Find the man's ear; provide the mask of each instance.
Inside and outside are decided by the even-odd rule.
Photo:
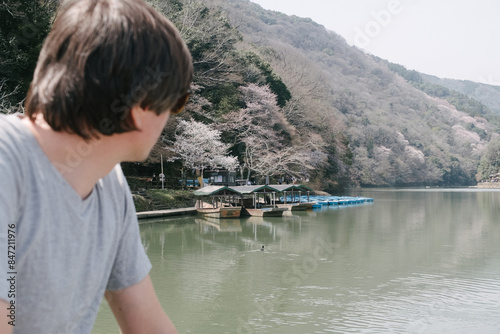
[[[136,129],[141,130],[143,117],[145,114],[146,110],[142,108],[138,105],[136,105],[131,109],[129,114],[127,118],[123,120],[133,126],[131,127]]]

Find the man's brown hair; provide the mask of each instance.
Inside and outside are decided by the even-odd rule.
[[[85,139],[135,130],[135,126],[129,117],[131,108],[137,105],[151,110],[158,114],[165,112],[176,106],[179,100],[185,100],[193,75],[192,59],[174,24],[141,0],[69,0],[62,5],[53,26],[42,48],[32,82],[27,96],[25,112],[33,120],[38,113],[42,114],[49,125],[56,131],[65,131],[76,134]]]

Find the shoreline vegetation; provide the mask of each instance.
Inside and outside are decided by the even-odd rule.
[[[171,209],[188,208],[194,207],[197,199],[193,193],[197,188],[190,187],[187,189],[172,189],[165,185],[165,189],[161,189],[161,185],[158,182],[154,184],[148,181],[147,177],[126,176],[127,181],[131,190],[136,210],[137,213],[141,212],[167,210]],[[318,195],[329,196],[329,193],[318,190],[314,190],[314,194]]]
[[[484,189],[500,189],[500,182],[481,182],[477,184],[477,188]]]
[[[183,190],[177,189],[146,189],[145,188],[132,191],[132,195],[137,213],[151,211],[155,211],[185,208],[191,208],[195,206],[196,198],[193,193],[194,189]],[[477,184],[477,186],[473,186],[473,188],[484,189],[500,189],[500,182],[482,182]],[[316,194],[321,195],[331,195],[321,191],[315,191]]]
[[[172,189],[169,186],[162,190],[158,183],[154,184],[145,180],[149,179],[146,177],[126,176],[127,182],[131,190],[136,210],[136,212],[157,211],[162,210],[183,208],[194,207],[196,200],[192,190]]]
[[[162,210],[182,208],[194,207],[196,200],[192,190],[156,189],[141,189],[143,190],[133,191],[132,194],[136,210],[136,212],[157,211]]]

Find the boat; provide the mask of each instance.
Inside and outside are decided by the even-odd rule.
[[[308,209],[308,204],[306,203],[289,203],[287,204],[277,204],[275,205],[279,208],[283,208],[287,210],[294,211],[304,211]]]
[[[236,218],[240,217],[242,207],[237,203],[240,197],[238,193],[224,186],[207,186],[196,191],[193,193],[203,199],[197,200],[195,207],[200,216],[222,219],[229,218]],[[206,201],[210,199],[210,203]]]
[[[311,196],[311,199],[316,203],[312,208],[320,208],[323,206],[343,206],[368,203],[374,202],[373,198],[360,197],[356,197],[342,196],[343,197],[335,196]]]
[[[304,211],[308,209],[312,209],[314,202],[310,200],[310,194],[313,190],[303,185],[273,185],[272,187],[278,191],[282,195],[277,203],[277,207],[287,208],[292,211]],[[302,196],[303,192],[307,194],[307,196]]]
[[[282,216],[284,211],[290,210],[293,211],[310,209],[314,203],[308,199],[311,189],[301,185],[245,185],[243,186],[206,186],[194,192],[196,196],[211,198],[211,201],[202,202],[198,201],[196,208],[201,215],[210,216],[220,218],[235,217],[230,215],[234,213],[239,207],[241,216],[274,217]],[[276,194],[283,194],[283,201],[276,200]],[[301,199],[301,193],[307,193],[307,198]]]
[[[241,215],[244,216],[268,217],[281,217],[283,214],[283,212],[288,210],[288,208],[271,207],[251,208],[244,207],[241,211]]]
[[[230,189],[241,195],[240,203],[242,208],[241,213],[242,216],[273,217],[281,217],[284,211],[288,210],[288,208],[279,208],[276,204],[276,194],[278,191],[274,186],[264,185],[248,185],[246,186],[231,186]]]
[[[196,209],[198,214],[206,217],[217,218],[221,219],[224,218],[236,218],[240,217],[241,213],[241,207],[235,206],[210,207],[209,206],[203,207],[198,207],[198,203]],[[208,203],[200,202],[204,205]]]

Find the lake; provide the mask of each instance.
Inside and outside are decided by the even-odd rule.
[[[375,198],[374,203],[339,207],[327,207],[318,210],[296,213],[280,218],[253,218],[211,221],[193,216],[141,224],[141,238],[153,265],[151,276],[162,305],[180,333],[218,334],[223,333],[457,333],[500,333],[500,191],[471,189],[374,189],[356,191],[351,194]],[[109,307],[103,302],[92,334],[119,332]]]

